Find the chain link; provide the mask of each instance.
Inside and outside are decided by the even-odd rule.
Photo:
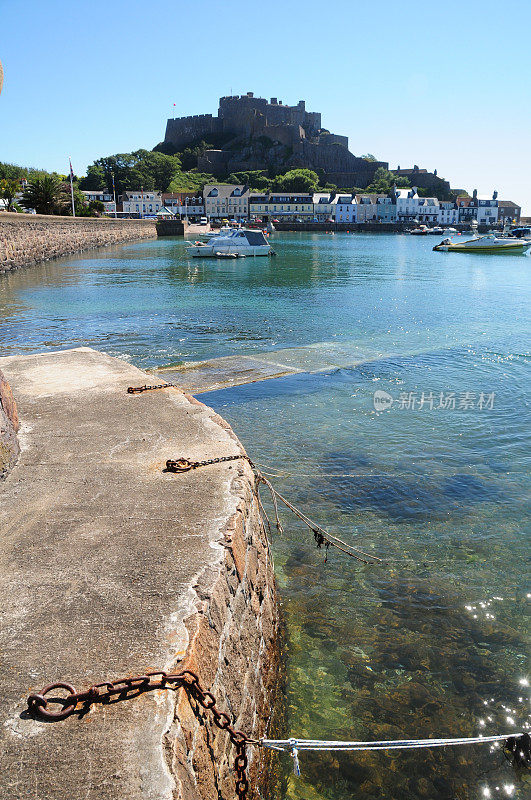
[[[241,454],[236,455],[221,457],[200,461],[191,461],[185,458],[181,458],[176,460],[166,460],[166,471],[170,472],[181,473],[201,467],[240,459],[247,460],[250,465],[254,467],[253,463],[247,455]]]
[[[93,685],[84,691],[77,692],[71,684],[59,682],[47,686],[39,693],[30,694],[27,701],[29,712],[33,717],[51,721],[58,721],[66,718],[75,712],[78,705],[82,704],[86,710],[92,704],[97,702],[109,703],[114,695],[125,700],[130,693],[135,692],[134,697],[143,692],[158,689],[173,688],[184,688],[189,698],[195,699],[203,709],[211,714],[215,725],[221,730],[226,731],[236,751],[234,762],[237,800],[246,800],[249,788],[246,771],[248,764],[246,749],[247,744],[259,744],[259,742],[248,737],[241,731],[235,729],[228,714],[218,709],[216,697],[212,693],[201,686],[198,675],[188,669],[180,673],[167,673],[163,671],[149,672],[143,675]],[[69,694],[64,698],[55,696],[49,700],[45,697],[56,689],[65,689]],[[48,705],[53,702],[62,706],[58,711],[51,710]]]
[[[170,388],[174,386],[173,384],[161,384],[159,385],[145,385],[137,387],[133,387],[131,386],[127,388],[127,393],[132,394],[142,393],[146,391],[159,389],[166,388]]]

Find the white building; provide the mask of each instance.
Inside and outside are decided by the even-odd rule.
[[[497,192],[495,191],[492,196],[484,195],[478,195],[475,191],[473,197],[476,201],[477,205],[477,218],[478,226],[494,226],[498,221],[498,207]]]
[[[417,187],[397,189],[395,186],[394,191],[396,197],[397,217],[397,222],[407,222],[416,221],[425,224],[437,224],[439,220],[439,202],[437,198],[433,197],[419,197],[417,191]]]
[[[160,193],[153,191],[132,190],[123,193],[122,198],[123,213],[142,216],[155,216],[162,206],[162,197]]]
[[[314,218],[319,222],[335,221],[335,194],[330,192],[313,193],[313,200]]]
[[[439,201],[439,214],[438,221],[440,225],[447,226],[453,226],[459,222],[459,212],[455,201],[443,201]]]
[[[334,199],[335,213],[335,221],[338,223],[355,223],[357,220],[357,215],[356,211],[357,207],[355,200],[355,195],[349,194],[347,195],[336,195]]]
[[[104,207],[104,213],[109,214],[114,214],[116,211],[116,204],[114,201],[113,195],[106,189],[101,190],[82,190],[82,194],[84,195],[86,203],[97,201],[103,203]]]

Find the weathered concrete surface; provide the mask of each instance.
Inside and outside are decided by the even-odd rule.
[[[9,470],[15,462],[19,452],[18,440],[16,435],[19,425],[17,409],[10,386],[2,372],[0,370],[0,479],[4,478]]]
[[[267,730],[276,666],[277,610],[273,572],[265,535],[259,526],[249,466],[237,461],[178,475],[161,472],[166,459],[181,455],[201,459],[241,452],[241,446],[228,426],[211,410],[174,389],[128,396],[127,385],[149,383],[150,376],[123,362],[85,348],[56,353],[0,359],[0,365],[12,385],[21,418],[19,460],[0,488],[0,601],[3,612],[0,677],[2,692],[0,736],[3,750],[1,800],[180,800],[222,800],[234,797],[231,750],[225,733],[217,731],[188,701],[183,692],[157,691],[110,705],[95,705],[89,714],[55,723],[35,722],[24,713],[27,693],[56,681],[68,681],[79,689],[94,683],[158,669],[193,667],[242,730],[255,737]],[[253,787],[261,770],[256,752],[249,752]]]
[[[355,343],[321,342],[310,345],[261,353],[253,356],[241,354],[216,358],[206,361],[185,363],[179,366],[167,366],[152,371],[160,377],[184,390],[195,394],[300,373],[322,372],[347,367],[353,367],[374,356],[366,351],[361,352]]]
[[[156,237],[155,221],[150,220],[124,220],[107,218],[65,217],[50,215],[33,215],[14,213],[0,213],[0,273],[8,272],[24,266],[28,266],[57,257],[64,256],[101,246],[140,239]]]

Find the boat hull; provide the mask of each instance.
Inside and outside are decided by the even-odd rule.
[[[272,248],[268,245],[246,246],[240,247],[236,245],[214,245],[212,246],[191,246],[187,248],[187,253],[193,257],[198,258],[215,258],[217,253],[221,253],[222,255],[233,254],[240,256],[268,256]]]
[[[510,243],[483,245],[467,245],[467,243],[458,243],[445,245],[443,244],[436,245],[432,250],[443,252],[452,252],[482,254],[525,254],[531,246],[529,242]]]

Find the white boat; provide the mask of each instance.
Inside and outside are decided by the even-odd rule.
[[[246,256],[267,256],[271,254],[272,250],[262,231],[245,229],[231,231],[223,235],[213,236],[205,243],[197,242],[187,248],[186,252],[193,257],[223,257],[227,255]]]
[[[430,231],[425,225],[421,225],[421,226],[410,230],[409,233],[412,235],[416,235],[418,236],[423,235],[427,235],[431,232]]]
[[[452,234],[457,234],[458,230],[452,227],[448,227],[443,230],[443,234],[449,234],[454,235]]]
[[[488,254],[525,254],[531,247],[531,241],[513,238],[497,238],[492,234],[474,238],[466,241],[454,242],[449,238],[445,239],[438,245],[433,248],[434,251]]]
[[[219,230],[215,231],[206,232],[202,232],[199,234],[201,237],[209,239],[214,238],[218,238],[221,236],[225,236],[238,229],[229,225],[223,225]]]

